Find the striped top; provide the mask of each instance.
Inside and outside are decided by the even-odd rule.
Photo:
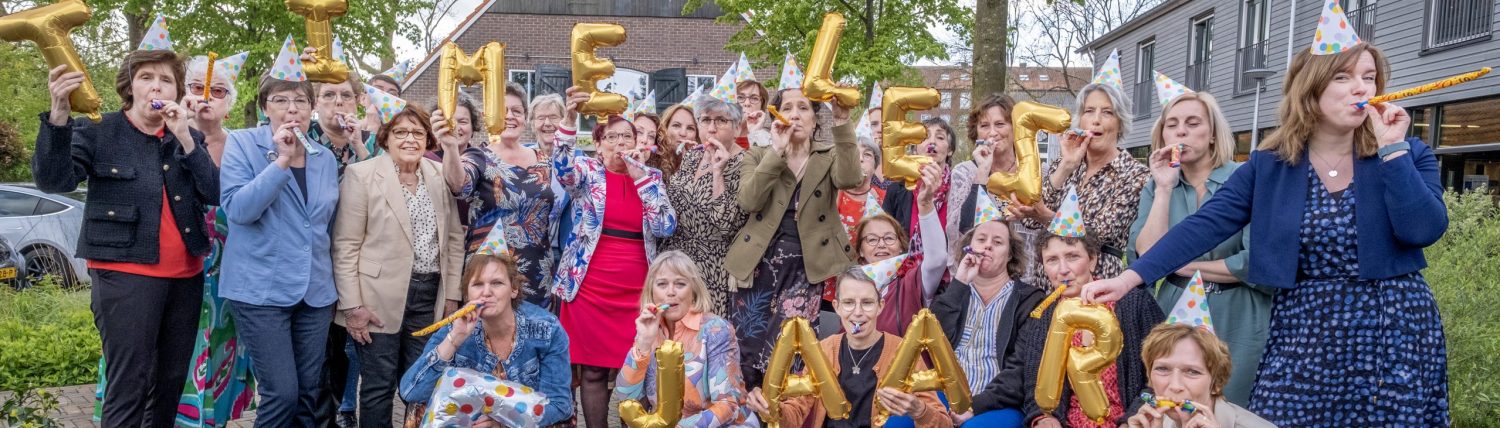
[[[955,348],[955,353],[962,370],[966,373],[970,391],[982,391],[987,384],[998,375],[1001,369],[1003,356],[997,354],[996,335],[991,333],[1000,329],[1003,309],[1014,288],[1014,280],[1006,283],[994,299],[986,304],[980,296],[976,288],[970,288],[970,294],[966,317],[966,325],[962,326],[962,334]]]

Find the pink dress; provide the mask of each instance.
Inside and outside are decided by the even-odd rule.
[[[605,171],[607,188],[602,232],[576,297],[570,302],[562,302],[559,318],[569,336],[571,361],[575,364],[620,369],[635,335],[634,321],[639,313],[639,302],[649,263],[646,257],[642,222],[643,204],[629,175]]]

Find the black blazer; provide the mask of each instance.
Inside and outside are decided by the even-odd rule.
[[[913,209],[915,194],[906,188],[903,180],[894,180],[887,183],[885,187],[885,195],[881,205],[883,210],[897,220],[901,225],[904,232],[909,233],[915,220]]]
[[[1121,401],[1125,408],[1122,416],[1111,426],[1124,425],[1129,417],[1135,414],[1141,403],[1137,397],[1148,387],[1147,372],[1141,357],[1144,338],[1154,326],[1164,321],[1165,317],[1154,297],[1142,287],[1133,289],[1115,303],[1114,310],[1124,337],[1123,347],[1116,360],[1117,382]],[[1021,409],[1026,416],[1027,427],[1044,413],[1034,400],[1040,358],[1046,343],[1048,330],[1056,304],[1047,308],[1038,322],[1029,323],[1022,332],[1014,358],[1007,360],[999,376],[1010,381],[1023,380],[1020,390],[1023,398]],[[1065,379],[1059,405],[1051,414],[1067,427],[1066,418],[1072,393],[1071,387]]]
[[[1001,376],[991,379],[983,391],[972,391],[974,412],[978,414],[989,410],[1020,407],[1021,386],[1018,379],[1005,380],[1005,364],[1016,351],[1018,332],[1032,324],[1041,324],[1040,320],[1030,318],[1029,314],[1046,295],[1037,288],[1019,281],[1015,281],[1011,294],[1002,309],[1001,316],[1004,321],[1002,328],[996,329],[997,358],[1002,364]],[[950,343],[956,348],[966,322],[971,286],[954,280],[943,292],[934,298],[931,308]]]
[[[219,205],[219,175],[217,167],[203,146],[203,135],[195,130],[189,130],[198,147],[191,153],[185,153],[173,134],[168,131],[163,138],[143,133],[130,124],[122,112],[106,113],[98,123],[71,118],[66,126],[53,126],[47,122],[49,113],[43,111],[32,166],[37,189],[51,193],[71,192],[84,180],[90,183],[76,257],[90,260],[150,264],[160,262],[160,225],[164,188],[168,204],[186,248],[193,255],[201,256],[209,254],[210,244],[203,226],[206,205]]]

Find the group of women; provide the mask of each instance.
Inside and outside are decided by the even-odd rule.
[[[990,174],[1018,171],[1011,98],[994,94],[977,103],[967,120],[974,160],[951,165],[958,135],[940,118],[925,122],[928,138],[913,150],[933,156],[913,189],[881,178],[881,148],[857,137],[848,107],[812,100],[797,87],[770,92],[754,80],[741,83],[734,103],[706,97],[653,114],[604,117],[592,131],[574,128],[588,93],[576,88],[531,100],[516,86],[507,86],[504,132],[484,137],[478,105],[464,95],[450,117],[413,103],[386,121],[355,121],[363,84],[357,75],[338,85],[260,78],[255,103],[269,122],[228,132],[221,125],[235,94],[228,75],[189,66],[170,51],[137,51],[124,59],[116,87],[125,106],[96,124],[70,119],[68,97],[82,75],[52,70],[52,111],[42,114],[34,166],[38,187],[56,193],[91,184],[79,256],[88,259],[105,358],[104,426],[165,426],[186,417],[221,426],[259,395],[256,426],[319,426],[325,362],[345,345],[328,343],[331,331],[353,342],[360,427],[389,426],[397,393],[416,417],[447,368],[465,367],[529,386],[549,398],[540,424],[607,426],[611,398],[657,403],[655,348],[668,339],[684,344],[686,369],[682,426],[754,426],[773,416],[794,426],[1055,426],[1188,426],[1437,425],[1447,423],[1445,350],[1434,302],[1421,276],[1422,249],[1442,236],[1446,219],[1432,151],[1406,135],[1411,120],[1395,105],[1350,106],[1383,90],[1390,71],[1380,50],[1366,44],[1336,55],[1298,54],[1286,81],[1280,128],[1241,165],[1218,102],[1206,92],[1171,99],[1151,130],[1152,152],[1144,165],[1118,146],[1136,122],[1119,87],[1094,83],[1080,90],[1073,126],[1043,176],[1043,197],[1031,205],[985,189]],[[1060,404],[1043,408],[1033,396],[1054,304],[1047,293],[1106,305],[1119,320],[1125,349],[1100,375],[1109,407],[1105,418],[1088,417],[1066,386]],[[818,400],[804,397],[770,403],[761,386],[783,322],[800,316],[830,334],[820,343],[853,409],[847,419],[832,419]],[[934,311],[974,393],[972,412],[955,412],[944,395],[878,387],[913,316],[924,307]],[[1196,274],[1204,281],[1214,332],[1162,322]],[[200,302],[209,333],[227,333],[239,342],[223,355],[190,359]],[[1072,192],[1087,233],[1054,235],[1047,227]],[[197,415],[180,414],[178,387],[195,381],[208,396],[197,399]],[[481,306],[428,338],[411,333],[467,305]],[[579,149],[578,132],[591,132],[593,151]],[[837,315],[838,325],[817,326],[824,311]],[[1094,338],[1080,333],[1071,345],[1088,346]],[[1146,390],[1163,400],[1141,405]]]

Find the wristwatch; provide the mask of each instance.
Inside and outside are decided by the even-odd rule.
[[[266,152],[266,158],[268,162],[273,162],[279,157],[279,153],[274,149]]]
[[[1378,153],[1379,158],[1383,160],[1390,155],[1402,151],[1410,151],[1410,144],[1406,141],[1401,141],[1401,142],[1390,144],[1379,148]]]

